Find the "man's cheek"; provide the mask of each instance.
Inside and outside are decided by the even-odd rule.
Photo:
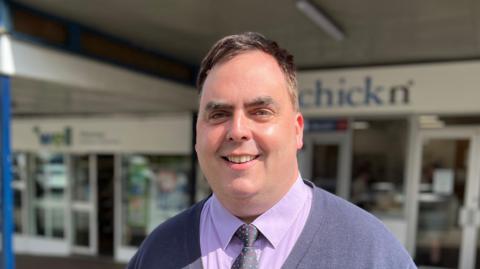
[[[270,125],[268,126],[262,126],[262,128],[259,128],[258,132],[266,136],[272,137],[280,135],[283,135],[280,133],[281,131],[278,125]]]

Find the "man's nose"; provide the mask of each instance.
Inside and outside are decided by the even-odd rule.
[[[230,141],[247,141],[247,140],[251,139],[251,131],[249,119],[242,113],[235,113],[231,121],[231,124],[227,134],[227,139]]]

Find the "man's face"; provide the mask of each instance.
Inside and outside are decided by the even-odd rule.
[[[259,51],[252,51],[238,55],[224,63],[217,64],[209,73],[203,86],[197,123],[197,136],[195,148],[197,152],[200,165],[213,191],[221,201],[244,201],[265,203],[272,201],[277,202],[288,190],[298,176],[296,152],[302,146],[303,118],[294,108],[287,90],[286,79],[275,59],[269,55]]]

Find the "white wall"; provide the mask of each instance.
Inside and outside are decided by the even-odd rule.
[[[98,93],[98,96],[105,98],[104,96],[123,97],[127,106],[129,98],[142,100],[146,103],[156,104],[162,111],[194,111],[197,107],[197,93],[193,86],[186,85],[155,77],[97,61],[84,57],[16,40],[6,35],[0,35],[0,74],[6,74],[19,80],[23,79],[64,86],[87,94],[93,92]],[[39,86],[38,91],[43,90]]]

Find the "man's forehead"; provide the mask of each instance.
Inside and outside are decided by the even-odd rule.
[[[223,76],[237,75],[256,74],[262,77],[263,72],[267,72],[269,77],[273,77],[279,81],[284,81],[285,78],[280,65],[275,58],[271,55],[259,50],[251,50],[236,54],[217,63],[208,71],[204,82],[206,82],[212,79],[212,73],[219,74]]]
[[[253,50],[239,54],[225,61],[218,63],[209,71],[201,90],[200,95],[200,109],[204,109],[209,110],[215,108],[231,108],[234,106],[249,106],[271,104],[280,104],[283,98],[288,96],[288,85],[284,74],[274,57],[262,51]],[[235,100],[235,98],[240,98],[245,100]]]

